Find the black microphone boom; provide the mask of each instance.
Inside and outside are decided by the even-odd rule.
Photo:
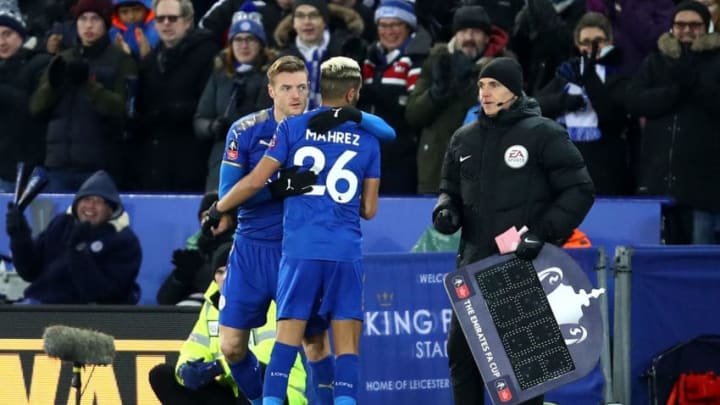
[[[496,103],[496,106],[499,107],[500,107],[512,101],[517,97],[513,95],[511,98],[505,101]]]
[[[65,326],[63,325],[53,325],[45,328],[43,335],[43,341],[44,351],[51,357],[83,365],[108,365],[112,364],[115,354],[114,339],[112,336],[96,331]]]

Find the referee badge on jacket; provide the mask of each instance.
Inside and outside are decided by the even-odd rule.
[[[506,149],[504,156],[504,160],[507,165],[508,166],[514,169],[518,169],[523,167],[527,163],[529,156],[527,149],[521,145],[513,145]]]

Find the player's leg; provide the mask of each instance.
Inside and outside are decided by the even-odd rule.
[[[233,378],[240,389],[246,397],[251,398],[250,402],[254,405],[258,405],[262,403],[262,383],[260,366],[259,362],[253,353],[248,350],[248,346],[250,331],[245,329],[236,329],[231,327],[220,325],[220,340],[221,350],[227,361]]]
[[[326,322],[319,319],[315,321],[311,319],[308,324],[306,330],[306,335],[311,334],[302,341],[307,360],[308,382],[308,390],[313,390],[318,404],[323,405],[332,405],[334,400],[333,389],[333,384],[335,365],[335,358],[331,352],[329,337]],[[315,326],[322,322],[325,325]]]
[[[359,341],[362,328],[362,321],[353,319],[351,320],[332,320],[333,338],[337,355],[336,360],[334,388],[335,405],[355,405],[357,402],[357,393],[359,382]]]
[[[266,315],[273,292],[266,289],[268,274],[263,269],[273,269],[272,280],[276,280],[276,275],[280,246],[267,246],[236,236],[228,263],[226,277],[222,290],[222,296],[220,304],[220,339],[221,349],[228,363],[231,373],[239,388],[253,405],[262,403],[262,379],[260,365],[256,357],[248,348],[250,329],[266,324]]]
[[[299,319],[280,319],[277,323],[277,337],[271,353],[270,361],[266,369],[263,387],[263,405],[282,405],[285,399],[286,395],[290,372],[299,352],[303,337],[307,321]]]
[[[266,371],[263,389],[263,405],[281,405],[286,395],[290,371],[297,357],[305,333],[305,329],[313,307],[316,307],[322,282],[320,272],[315,269],[312,261],[288,258],[283,256],[281,260],[278,273],[277,304],[277,336]]]
[[[363,289],[363,270],[361,260],[346,262],[336,262],[325,283],[326,288],[319,313],[322,315],[327,314],[332,314],[332,326],[336,357],[334,387],[334,405],[355,405],[357,401],[357,394],[359,382],[359,341],[362,328],[363,313],[362,309]]]

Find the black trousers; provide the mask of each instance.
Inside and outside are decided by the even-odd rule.
[[[484,405],[484,382],[472,356],[471,352],[457,318],[453,312],[452,316],[448,339],[448,353],[452,388],[455,405]],[[544,400],[543,395],[521,403],[527,405],[543,405]]]
[[[179,384],[175,379],[175,375],[174,366],[169,364],[161,364],[154,367],[149,373],[149,379],[151,386],[157,397],[163,405],[249,405],[249,402],[241,395],[239,398],[234,396],[233,392],[230,388],[214,383],[212,383],[196,391],[191,390]]]

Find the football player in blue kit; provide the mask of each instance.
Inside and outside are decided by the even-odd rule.
[[[261,402],[262,385],[258,361],[247,348],[251,329],[265,324],[268,305],[275,296],[281,251],[283,198],[311,191],[318,175],[308,170],[297,171],[299,164],[281,172],[279,178],[260,189],[259,193],[239,206],[236,236],[228,264],[228,273],[222,295],[220,318],[220,333],[221,347],[237,384],[254,405]],[[256,167],[270,144],[279,122],[290,116],[301,114],[306,107],[308,92],[307,72],[304,64],[298,57],[280,57],[268,70],[268,90],[273,100],[273,107],[254,113],[235,122],[229,131],[220,174],[219,194],[221,198],[229,193],[233,186]],[[306,334],[305,347],[312,384],[321,403],[326,404],[332,403],[332,385],[334,370],[334,359],[330,354],[326,322],[312,322]],[[355,121],[382,140],[392,140],[395,136],[394,130],[378,117],[349,107],[339,111],[326,110],[316,114],[315,125],[322,129],[338,125],[347,120]],[[220,211],[215,205],[203,225],[206,231],[212,231]]]
[[[263,159],[217,203],[215,210],[222,212],[243,203],[263,188],[268,179],[282,166],[300,166],[317,174],[318,180],[310,192],[284,200],[284,233],[277,295],[278,311],[277,339],[266,371],[263,392],[265,405],[279,405],[283,402],[290,369],[299,351],[308,321],[315,313],[331,319],[336,356],[334,383],[335,405],[356,404],[359,375],[359,341],[362,325],[362,285],[361,236],[360,218],[371,219],[376,214],[380,179],[380,154],[379,141],[372,133],[353,123],[347,123],[323,133],[310,130],[308,126],[310,118],[329,109],[339,116],[343,108],[352,105],[357,101],[362,83],[360,67],[353,59],[335,56],[322,64],[320,85],[323,102],[320,112],[314,111],[282,121]]]

